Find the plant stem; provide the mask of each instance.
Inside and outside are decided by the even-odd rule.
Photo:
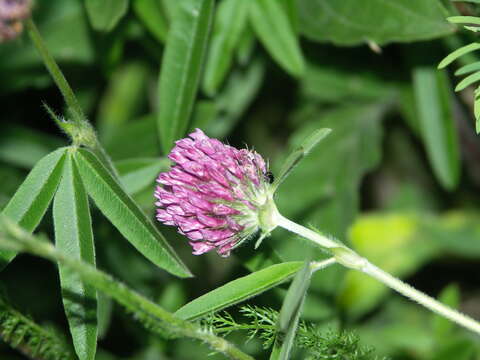
[[[58,65],[49,51],[38,30],[32,18],[30,18],[25,22],[28,33],[32,41],[42,58],[43,62],[61,92],[68,107],[72,113],[74,121],[79,121],[85,119],[82,109],[73,91]]]
[[[72,118],[74,124],[73,128],[66,125],[59,124],[68,134],[72,139],[74,145],[83,145],[89,147],[97,156],[104,165],[111,171],[114,176],[118,179],[119,175],[110,158],[99,141],[92,126],[88,121],[72,89],[54,58],[49,51],[32,18],[26,20],[26,27],[30,37],[34,45],[38,51],[42,59],[44,64],[63,96],[69,112]]]
[[[369,262],[368,261],[362,270],[364,273],[374,278],[403,295],[420,304],[432,311],[468,329],[480,335],[480,323],[464,314],[445,305],[433,298],[418,290],[381,269]]]
[[[231,359],[240,360],[253,360],[253,358],[246,354],[224,339],[206,331],[198,325],[179,318],[164,309],[122,283],[114,279],[109,275],[82,261],[70,258],[58,250],[48,241],[36,237],[25,231],[6,217],[0,216],[0,247],[25,252],[51,260],[62,264],[79,275],[83,280],[114,299],[135,316],[146,328],[163,336],[192,338],[202,341],[210,346],[215,351],[222,353]]]
[[[341,245],[331,239],[294,222],[277,213],[275,216],[276,225],[299,235],[305,238],[314,242],[322,247],[329,249],[334,248],[341,246]]]
[[[318,244],[328,249],[335,254],[335,260],[345,266],[352,269],[360,271],[376,279],[385,285],[434,312],[480,335],[480,323],[468,316],[441,303],[435,299],[405,283],[374,265],[347,247],[336,242],[324,236],[291,221],[277,214],[278,225],[284,228]]]

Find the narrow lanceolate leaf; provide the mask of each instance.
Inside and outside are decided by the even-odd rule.
[[[310,282],[312,273],[309,262],[305,262],[303,268],[298,272],[289,288],[280,312],[276,327],[276,338],[270,359],[271,360],[286,360],[290,359],[290,354],[292,349],[297,328],[301,313],[302,308]]]
[[[450,23],[459,24],[469,24],[480,25],[480,17],[472,16],[451,16],[453,17],[448,17],[447,19]]]
[[[314,147],[327,136],[330,134],[331,130],[332,129],[324,128],[315,131],[303,141],[301,145],[288,156],[279,173],[276,177],[272,186],[274,192],[278,187],[285,179],[290,173],[293,169]]]
[[[115,26],[126,13],[128,8],[129,0],[85,0],[85,4],[88,16],[93,28],[99,31],[111,31]]]
[[[102,212],[131,244],[153,263],[177,276],[184,277],[190,277],[191,273],[179,258],[163,236],[116,180],[100,162],[91,151],[84,149],[78,149],[74,156],[75,160],[88,193]]]
[[[464,75],[472,72],[479,71],[480,69],[480,61],[476,61],[476,62],[465,65],[458,69],[455,73],[456,76]]]
[[[162,6],[161,2],[158,0],[135,0],[132,4],[134,10],[137,16],[143,23],[147,28],[155,37],[160,42],[164,43],[167,37],[168,29],[167,17]]]
[[[216,94],[226,75],[232,61],[234,51],[240,39],[246,24],[248,9],[251,1],[239,0],[227,0],[221,2],[216,13],[214,30],[208,53],[203,84],[203,88],[206,93],[210,95]]]
[[[66,152],[66,148],[61,148],[46,156],[38,162],[32,170],[6,206],[2,213],[8,217],[28,231],[34,231],[37,226],[43,217],[52,199],[60,180]],[[15,256],[15,252],[0,251],[0,270]]]
[[[456,93],[457,92],[463,90],[467,87],[479,81],[480,79],[480,71],[478,71],[466,77],[460,82],[458,84],[455,88]]]
[[[164,152],[168,153],[174,141],[182,137],[188,128],[193,105],[197,91],[200,74],[209,34],[214,6],[214,0],[184,0],[179,3],[167,40],[166,48],[162,63],[159,84],[159,103],[158,126],[159,134]]]
[[[480,43],[473,43],[466,45],[454,51],[447,56],[439,63],[438,68],[441,69],[447,66],[454,61],[460,57],[466,54],[476,50],[480,49]]]
[[[423,140],[426,148],[428,157],[433,168],[435,174],[439,181],[446,189],[450,190],[454,189],[458,182],[460,173],[460,159],[457,135],[450,106],[451,102],[448,80],[445,74],[429,67],[421,67],[414,69],[413,75],[415,98],[419,122]]]
[[[55,231],[55,240],[57,248],[72,259],[78,259],[95,266],[95,254],[92,227],[87,194],[81,180],[78,170],[74,164],[71,154],[68,154],[61,181],[54,199],[53,210],[53,215]],[[97,298],[96,289],[82,280],[79,275],[73,272],[59,262],[59,268],[63,302],[66,316],[69,324],[75,350],[80,360],[94,360],[97,344]]]
[[[297,77],[303,74],[304,68],[304,59],[294,30],[284,8],[278,0],[255,0],[250,3],[250,19],[253,27],[260,40],[274,59],[290,74]]]
[[[286,263],[276,264],[248,275],[232,281],[204,295],[203,295],[188,303],[176,311],[175,315],[183,319],[190,320],[201,317],[211,312],[215,312],[243,301],[259,294],[278,285],[286,280],[302,268],[304,262],[284,262]]]

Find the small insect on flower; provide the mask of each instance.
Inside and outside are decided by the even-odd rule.
[[[160,173],[157,179],[158,184],[155,192],[158,220],[167,225],[176,226],[179,232],[189,238],[195,255],[199,255],[215,249],[220,256],[228,256],[233,249],[262,228],[262,210],[270,199],[269,193],[270,179],[265,161],[258,153],[247,149],[237,149],[205,135],[200,129],[196,129],[189,137],[177,141],[168,157],[175,163],[168,172]]]

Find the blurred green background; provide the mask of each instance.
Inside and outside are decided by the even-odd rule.
[[[276,198],[279,209],[286,216],[344,240],[376,264],[434,297],[438,297],[480,319],[480,195],[480,142],[474,130],[473,91],[469,88],[455,95],[452,69],[437,71],[437,63],[450,52],[474,39],[444,20],[452,14],[477,15],[476,6],[436,0],[218,0],[215,7],[206,58],[199,76],[199,87],[187,127],[201,127],[207,134],[242,148],[247,144],[268,159],[274,175],[289,152],[317,127],[333,128],[332,134],[308,155],[281,187]],[[156,174],[167,166],[157,134],[157,115],[163,100],[157,89],[168,32],[179,7],[192,0],[55,0],[35,2],[33,16],[51,51],[60,64],[121,175],[125,186],[146,211],[153,215],[153,185]],[[354,329],[363,345],[375,347],[375,354],[397,360],[480,360],[479,338],[440,319],[370,279],[336,266],[314,274],[302,318],[326,330]],[[93,220],[99,266],[173,311],[192,299],[228,281],[275,262],[304,259],[313,249],[284,230],[276,230],[256,252],[249,241],[227,260],[214,254],[192,257],[188,243],[172,229],[161,226],[171,244],[198,277],[187,280],[174,279],[142,258],[96,210]],[[31,168],[43,155],[68,142],[42,107],[43,101],[62,114],[63,101],[27,36],[0,46],[0,208],[4,206]],[[58,276],[53,264],[22,254],[0,273],[2,290],[16,306],[42,324],[52,326],[69,336],[58,289]],[[109,328],[103,330],[98,359],[204,359],[210,351],[205,346],[187,340],[166,342],[150,335],[114,306]],[[252,304],[280,309],[286,285],[251,300]],[[255,339],[244,345],[245,334],[234,334],[228,337],[258,359],[269,358]],[[24,359],[16,352],[1,344],[0,359]],[[46,216],[40,230],[52,235],[51,216]]]

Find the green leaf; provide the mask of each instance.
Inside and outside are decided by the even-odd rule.
[[[162,147],[164,152],[168,153],[174,141],[183,136],[188,127],[197,90],[203,61],[209,35],[211,21],[214,9],[214,0],[184,0],[179,5],[178,11],[176,11],[172,26],[169,32],[160,74],[159,87],[159,100],[158,129]]]
[[[199,100],[195,105],[193,117],[192,122],[190,128],[192,131],[196,128],[205,129],[209,127],[213,123],[217,116],[218,112],[217,105],[215,101],[209,100]]]
[[[152,185],[155,179],[161,171],[167,171],[170,166],[170,160],[165,158],[135,158],[133,159],[129,159],[116,162],[115,166],[120,175],[120,181],[128,194],[135,194]]]
[[[458,183],[460,174],[460,156],[458,146],[457,133],[455,128],[451,106],[451,98],[448,80],[445,73],[439,72],[435,69],[431,67],[416,67],[413,72],[413,81],[417,112],[422,136],[430,162],[437,178],[445,189],[453,190]]]
[[[304,71],[304,59],[295,32],[283,6],[276,0],[258,0],[250,2],[250,19],[254,30],[262,43],[266,48],[275,61],[293,76],[298,77],[302,75]]]
[[[233,128],[244,113],[255,99],[262,84],[265,72],[265,63],[259,60],[255,60],[244,70],[236,69],[230,75],[221,93],[219,93],[216,99],[217,109],[219,114],[217,120],[209,124],[206,129],[208,134],[213,137],[221,138],[227,135]]]
[[[129,0],[85,0],[86,9],[92,26],[95,30],[108,32],[112,30],[126,13],[128,8]]]
[[[465,65],[458,69],[455,73],[456,76],[464,75],[471,72],[479,71],[480,69],[480,61],[479,61]]]
[[[432,324],[436,338],[439,343],[446,342],[452,334],[452,332],[455,328],[455,324],[451,321],[443,317],[436,314],[432,314]],[[441,303],[445,304],[454,309],[458,309],[460,301],[460,291],[457,285],[453,284],[450,284],[442,290],[438,298]]]
[[[470,44],[469,44],[459,48],[448,55],[439,63],[438,68],[441,69],[447,66],[454,61],[460,57],[473,51],[480,49],[480,43],[472,43]]]
[[[141,63],[133,62],[121,66],[114,72],[101,100],[99,106],[97,118],[97,126],[101,140],[108,143],[113,134],[122,125],[126,123],[136,116],[146,101],[146,83],[149,75],[147,66]]]
[[[155,37],[159,42],[163,43],[166,41],[168,30],[168,24],[167,17],[162,6],[161,2],[158,0],[134,0],[132,4],[134,10],[137,16],[144,24],[147,28]]]
[[[404,278],[412,274],[423,264],[436,255],[437,247],[432,241],[426,241],[424,235],[418,233],[419,225],[419,217],[415,214],[374,214],[363,216],[357,219],[349,231],[349,240],[355,250],[374,264],[396,277]],[[376,306],[379,302],[390,291],[384,285],[358,271],[349,270],[346,276],[339,297],[339,303],[349,316],[355,318],[364,314]]]
[[[327,136],[331,133],[331,129],[325,128],[323,129],[319,129],[315,131],[304,140],[301,145],[288,156],[283,165],[279,173],[276,178],[271,187],[274,192],[278,187],[286,178],[298,163],[320,142]]]
[[[74,157],[80,171],[81,176],[88,193],[102,212],[131,244],[147,258],[158,266],[180,277],[188,277],[192,275],[167,242],[163,236],[116,180],[100,162],[93,153],[85,149],[78,149]]]
[[[247,22],[248,7],[250,6],[250,1],[240,0],[226,0],[221,2],[216,13],[214,29],[210,43],[203,82],[203,89],[207,94],[211,96],[216,94],[226,75],[231,65],[234,51],[241,37]]]
[[[447,18],[447,21],[454,24],[469,24],[480,25],[480,17],[472,16],[453,16]]]
[[[77,0],[63,0],[58,2],[48,1],[36,1],[35,6],[35,18],[38,23],[38,27],[46,43],[47,48],[58,62],[65,62],[74,63],[81,66],[91,63],[94,58],[94,53],[88,25],[82,3]],[[0,50],[0,69],[2,80],[1,93],[27,87],[32,88],[45,87],[51,85],[51,79],[43,67],[37,51],[31,42],[27,41],[15,42],[2,43]],[[68,34],[64,31],[58,29],[68,29]]]
[[[91,220],[87,194],[81,181],[79,173],[73,162],[72,155],[68,154],[62,178],[53,202],[53,213],[56,247],[71,259],[78,259],[95,266],[95,253]],[[96,289],[82,281],[78,274],[72,272],[61,263],[59,263],[60,278],[64,308],[72,336],[75,349],[80,360],[94,360],[97,344],[97,298]]]
[[[480,71],[478,71],[466,77],[460,82],[459,82],[455,88],[456,93],[457,92],[463,90],[467,87],[479,81],[480,79]]]
[[[188,303],[175,312],[175,315],[183,319],[190,320],[201,317],[211,312],[217,311],[243,301],[270,289],[285,281],[302,268],[304,262],[285,262],[287,263],[276,264],[263,269],[243,277],[236,279],[205,294]]]
[[[111,133],[105,140],[107,141],[105,147],[108,154],[115,160],[119,160],[130,159],[136,157],[154,157],[158,155],[159,144],[156,129],[156,120],[154,114],[150,114],[140,118],[127,122],[116,127],[111,127]],[[138,146],[138,143],[132,139],[142,139],[142,146]]]
[[[375,0],[370,0],[367,7],[364,2],[356,0],[299,0],[297,4],[299,13],[301,32],[311,40],[321,42],[328,41],[340,45],[355,45],[372,41],[380,45],[392,42],[407,42],[432,39],[450,34],[455,30],[445,19],[446,11],[439,0],[397,0],[393,1]]]
[[[312,271],[309,262],[306,261],[303,267],[296,275],[288,291],[283,303],[276,326],[276,338],[270,358],[270,360],[286,360],[290,359],[290,354],[293,347],[295,336],[303,305],[310,282]]]
[[[25,180],[8,203],[2,213],[27,230],[33,232],[40,222],[44,215],[52,199],[60,181],[66,152],[66,148],[61,148],[49,154],[38,162],[29,174]],[[0,268],[3,268],[15,255],[16,253],[0,251]]]
[[[59,147],[64,146],[65,142],[61,139],[29,128],[13,125],[4,124],[0,136],[0,160],[7,163],[20,167],[30,169],[42,158]]]

